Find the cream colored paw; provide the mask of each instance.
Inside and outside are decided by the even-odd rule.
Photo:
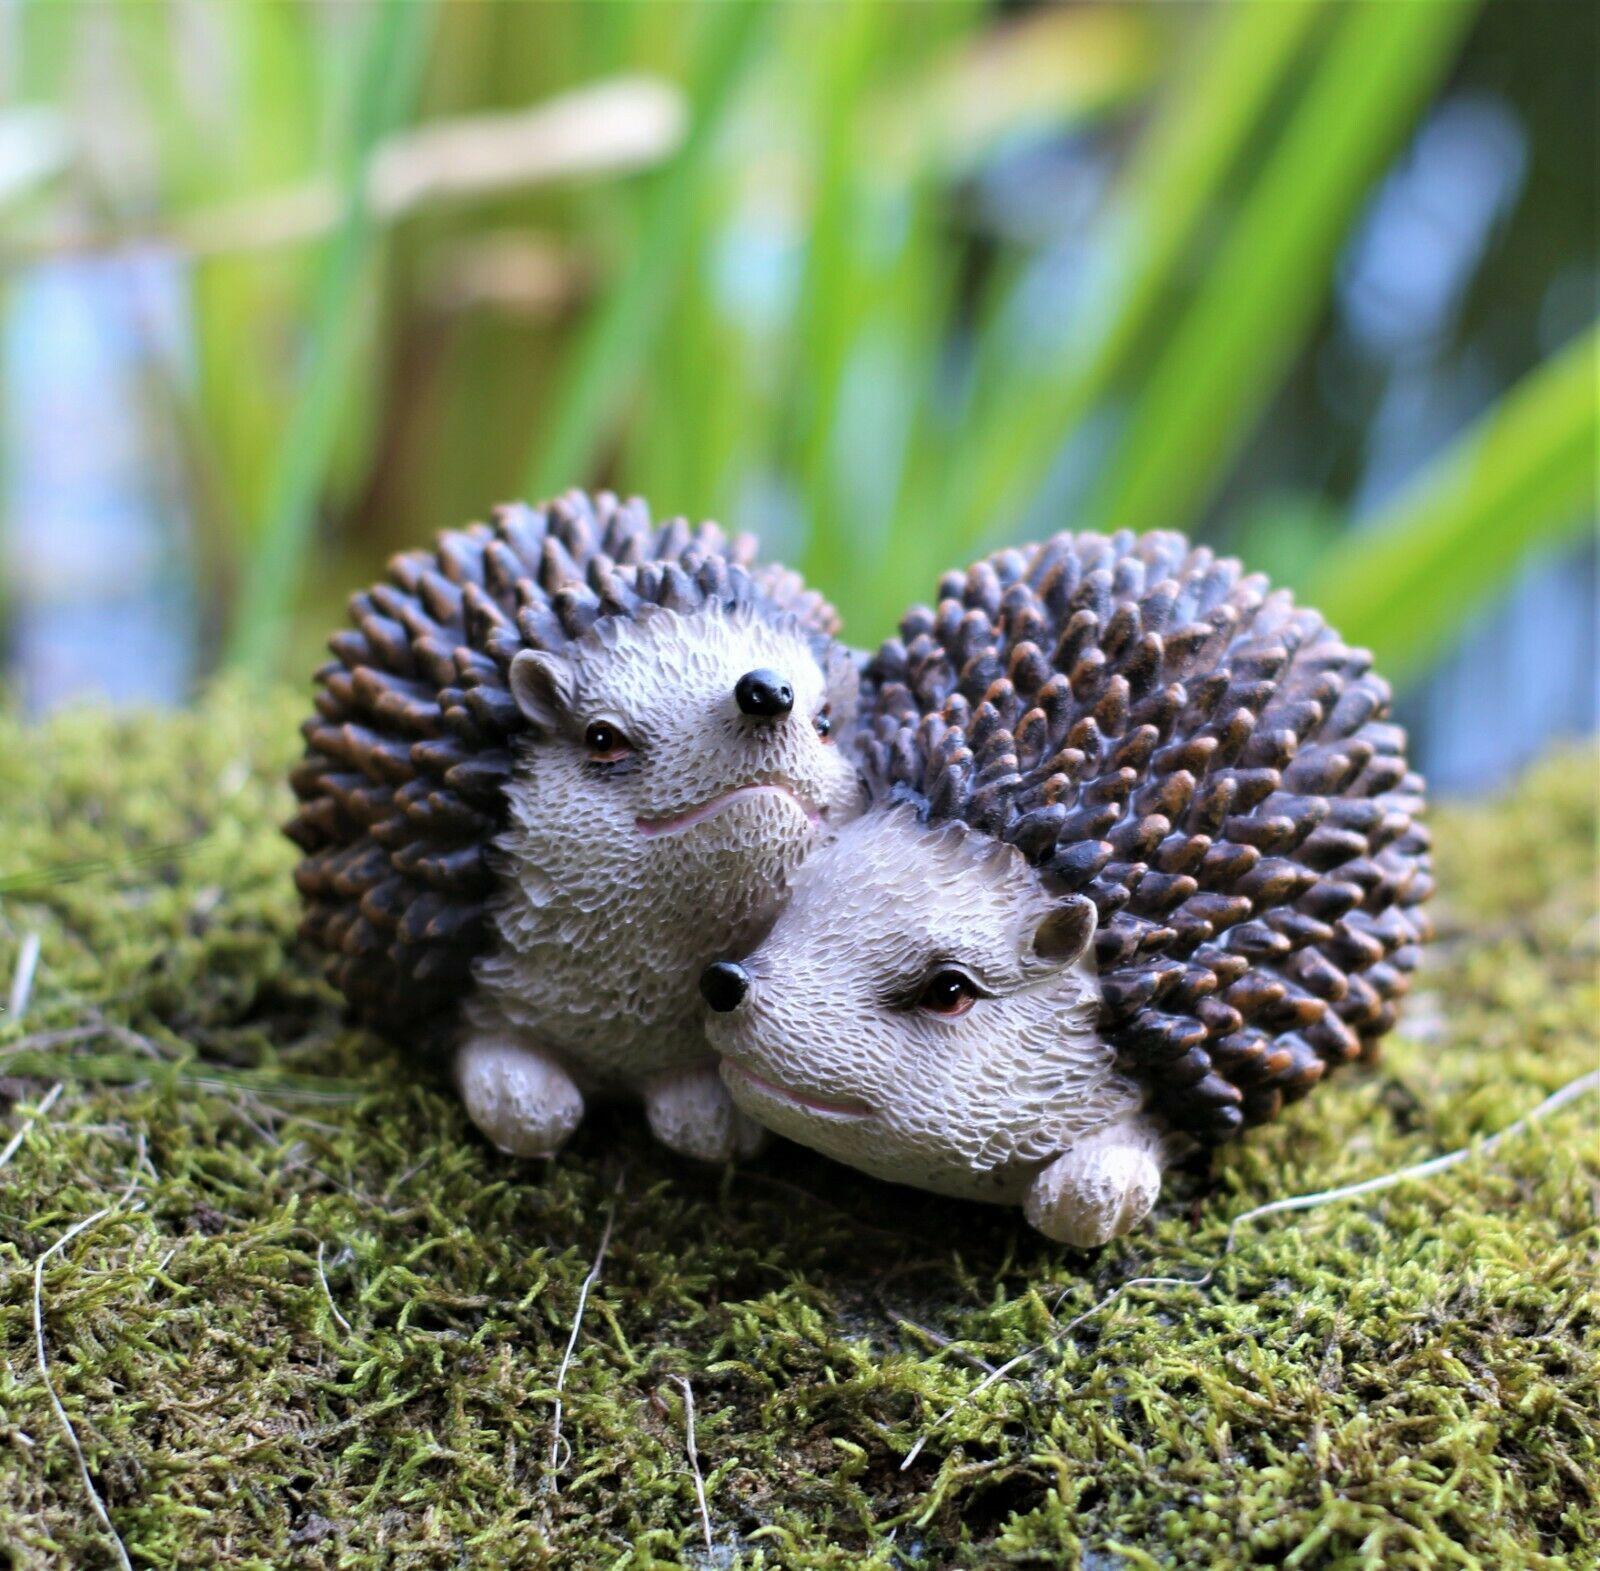
[[[1148,1215],[1160,1194],[1163,1167],[1161,1135],[1141,1117],[1109,1126],[1081,1140],[1037,1174],[1024,1199],[1027,1220],[1050,1238],[1078,1248],[1094,1248],[1131,1230]]]
[[[568,1074],[556,1061],[522,1044],[494,1036],[470,1040],[456,1052],[455,1075],[462,1101],[472,1122],[502,1151],[520,1157],[552,1156],[576,1129],[584,1113],[584,1098]]]
[[[702,1161],[720,1163],[737,1156],[752,1156],[766,1140],[766,1130],[737,1109],[722,1083],[715,1060],[665,1072],[649,1082],[643,1090],[647,1117],[654,1136],[676,1153]]]

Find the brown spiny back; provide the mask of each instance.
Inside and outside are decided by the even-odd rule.
[[[1404,732],[1388,722],[1389,691],[1364,651],[1347,648],[1315,611],[1172,532],[1060,535],[1034,547],[1002,551],[942,581],[937,609],[915,608],[866,669],[860,736],[869,779],[880,792],[907,791],[925,801],[930,818],[957,818],[1017,846],[1054,886],[1088,894],[1100,913],[1096,952],[1104,998],[1102,1028],[1124,1067],[1149,1086],[1155,1111],[1206,1141],[1220,1140],[1306,1093],[1328,1068],[1363,1055],[1390,1026],[1430,926],[1420,904],[1431,890],[1421,779],[1407,769]]]
[[[549,505],[500,507],[491,522],[441,534],[433,551],[404,552],[389,563],[388,580],[352,597],[349,626],[328,641],[335,659],[317,671],[316,713],[302,726],[307,751],[290,776],[300,807],[285,831],[306,854],[294,875],[306,905],[301,935],[327,952],[329,975],[367,1022],[397,1035],[437,1024],[455,1004],[488,937],[486,904],[494,879],[487,852],[505,822],[504,788],[513,766],[513,744],[527,726],[508,689],[507,668],[522,648],[558,650],[604,617],[637,615],[646,605],[690,612],[710,600],[756,604],[796,618],[824,641],[838,625],[831,607],[785,568],[755,565],[755,540],[677,519],[655,528],[643,502],[571,492]]]

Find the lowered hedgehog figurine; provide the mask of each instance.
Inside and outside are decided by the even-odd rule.
[[[852,734],[858,677],[853,660],[833,642],[834,612],[787,569],[754,566],[754,541],[678,520],[653,529],[643,503],[572,493],[543,508],[516,507],[391,561],[388,581],[352,598],[352,627],[333,635],[293,786],[301,806],[286,831],[306,853],[295,875],[307,905],[302,934],[328,952],[331,978],[368,1022],[401,1041],[454,1037],[456,1079],[471,1119],[501,1148],[526,1156],[553,1152],[581,1120],[585,1091],[630,1090],[642,1096],[655,1134],[675,1150],[714,1161],[751,1146],[761,1133],[732,1107],[704,1039],[697,976],[712,957],[749,943],[768,920],[818,829],[840,823],[862,805],[857,765],[835,739]]]
[[[1406,768],[1403,732],[1385,721],[1389,690],[1313,611],[1174,533],[1058,536],[1039,546],[1001,552],[942,582],[938,610],[914,609],[864,673],[860,741],[874,804],[807,860],[770,935],[745,958],[714,963],[701,979],[725,1080],[738,1106],[776,1131],[879,1176],[957,1195],[1017,1204],[1047,1236],[1087,1248],[1128,1230],[1155,1204],[1164,1167],[1185,1147],[1218,1143],[1308,1092],[1327,1070],[1363,1055],[1389,1027],[1429,926],[1418,906],[1431,890],[1420,779]]]

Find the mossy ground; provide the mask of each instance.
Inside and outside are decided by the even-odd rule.
[[[1127,1276],[1200,1271],[1217,1257],[1228,1217],[1265,1199],[1380,1174],[1498,1129],[1598,1060],[1592,755],[1554,758],[1506,802],[1438,814],[1442,933],[1407,1028],[1375,1070],[1349,1073],[1173,1191],[1157,1225],[1090,1257],[1044,1243],[1015,1215],[882,1187],[789,1147],[727,1172],[694,1171],[652,1147],[634,1110],[603,1111],[556,1163],[531,1167],[495,1154],[470,1130],[441,1075],[347,1030],[308,961],[293,951],[292,850],[276,836],[298,701],[232,697],[162,720],[67,717],[38,732],[0,721],[0,873],[44,870],[145,849],[141,864],[0,893],[0,985],[30,932],[44,942],[27,1018],[0,1026],[0,1146],[59,1078],[66,1086],[0,1174],[0,1546],[17,1569],[114,1563],[35,1364],[33,1261],[75,1223],[115,1201],[148,1151],[133,1199],[45,1264],[41,1299],[50,1373],[135,1566],[996,1566],[1586,1567],[1600,1564],[1600,1105],[1580,1102],[1493,1153],[1428,1182],[1251,1228],[1208,1289],[1142,1288],[940,1422],[992,1365],[1042,1340]],[[614,1226],[567,1374],[557,1467],[548,1467],[557,1379],[581,1289],[614,1204]],[[691,1389],[714,1549],[702,1544],[680,1379]]]

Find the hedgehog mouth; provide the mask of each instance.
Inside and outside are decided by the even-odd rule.
[[[657,817],[637,817],[636,828],[642,836],[657,836],[681,832],[706,821],[737,801],[762,795],[777,795],[787,799],[800,809],[814,828],[822,817],[820,811],[791,786],[782,781],[766,780],[749,782],[728,789],[678,813]]]
[[[860,1119],[872,1116],[876,1111],[868,1104],[854,1099],[832,1100],[783,1086],[765,1078],[730,1059],[722,1060],[724,1077],[731,1073],[757,1094],[824,1116],[839,1119]]]

